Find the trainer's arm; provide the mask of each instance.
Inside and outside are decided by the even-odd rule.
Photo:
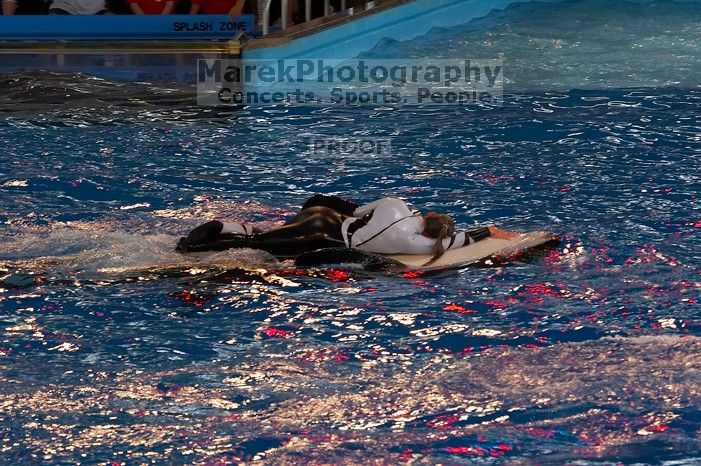
[[[489,227],[484,227],[472,230],[468,230],[461,232],[465,234],[463,245],[469,245],[486,238],[491,236],[491,231]]]

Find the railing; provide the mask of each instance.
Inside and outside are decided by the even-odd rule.
[[[270,15],[270,8],[273,0],[265,0],[263,11],[262,20],[262,31],[263,35],[267,35],[269,33]],[[282,0],[281,8],[282,26],[284,30],[287,26],[287,16],[286,12],[287,10],[288,4],[287,0]]]
[[[270,10],[273,0],[263,0],[264,2],[262,6],[262,34],[266,36],[269,32],[270,22]],[[281,25],[282,29],[286,29],[288,26],[288,0],[281,0]],[[305,0],[305,21],[309,21],[312,19],[311,14],[312,0]],[[324,16],[329,16],[331,12],[330,0],[324,0]],[[346,7],[346,0],[341,0],[340,11],[348,11]],[[372,7],[375,3],[371,1],[367,3],[367,7]]]

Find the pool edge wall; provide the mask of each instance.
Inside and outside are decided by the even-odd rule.
[[[483,17],[496,10],[503,10],[512,5],[522,3],[558,3],[568,0],[414,0],[385,9],[378,9],[377,13],[346,18],[341,24],[330,27],[322,27],[317,31],[287,40],[279,40],[278,44],[270,46],[261,45],[265,39],[253,39],[242,51],[242,60],[315,59],[342,60],[355,58],[361,53],[372,49],[384,39],[400,41],[413,39],[426,34],[434,27],[449,27],[467,23],[472,20]],[[701,0],[669,0],[678,3],[701,3]],[[623,0],[632,3],[651,3],[656,0]]]
[[[253,15],[243,15],[232,19],[225,15],[161,15],[138,16],[133,15],[75,16],[53,16],[20,15],[16,16],[0,16],[0,73],[45,72],[80,73],[95,77],[124,82],[140,81],[195,84],[197,59],[236,58],[240,56],[240,35],[254,31],[255,24]]]
[[[304,59],[317,58],[339,60],[355,58],[362,52],[370,50],[384,39],[401,41],[415,38],[427,34],[433,27],[448,27],[466,23],[474,19],[483,17],[495,10],[502,10],[513,4],[522,3],[556,3],[564,0],[416,0],[354,19],[350,17],[341,24],[271,46],[256,46],[255,38],[242,49],[243,61],[252,60]]]

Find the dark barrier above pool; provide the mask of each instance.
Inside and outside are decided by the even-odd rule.
[[[70,16],[19,16],[0,16],[0,41],[41,40],[180,40],[196,39],[201,40],[211,39],[227,40],[232,38],[237,32],[241,31],[252,34],[254,26],[253,15],[242,15],[232,19],[225,15],[159,15],[137,16],[128,15]]]

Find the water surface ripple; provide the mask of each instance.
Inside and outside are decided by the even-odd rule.
[[[223,463],[241,461],[324,464],[357,463],[661,464],[697,464],[701,455],[701,306],[700,253],[701,90],[682,81],[658,87],[528,85],[510,92],[503,108],[467,108],[277,107],[221,112],[196,107],[187,90],[112,83],[82,76],[15,74],[0,92],[0,376],[0,461],[11,463]],[[464,226],[491,224],[522,230],[549,228],[563,235],[563,246],[539,261],[499,268],[472,268],[435,276],[369,274],[353,268],[302,271],[256,251],[228,251],[206,259],[184,258],[171,251],[176,238],[206,218],[227,218],[276,225],[315,192],[340,194],[364,202],[388,195],[401,196],[421,209],[448,211]],[[391,138],[391,153],[375,156],[349,153],[326,157],[311,153],[311,138],[355,139],[366,136]],[[660,2],[659,24],[674,24],[689,8]],[[473,32],[469,28],[429,33],[428,42],[460,41]],[[522,15],[538,13],[522,8],[498,15],[525,28]],[[568,19],[578,2],[544,11]],[[389,51],[419,47],[418,42],[382,45]],[[577,36],[582,43],[591,38],[584,20]],[[51,102],[40,98],[44,93],[71,96]],[[91,98],[73,98],[78,90]]]

